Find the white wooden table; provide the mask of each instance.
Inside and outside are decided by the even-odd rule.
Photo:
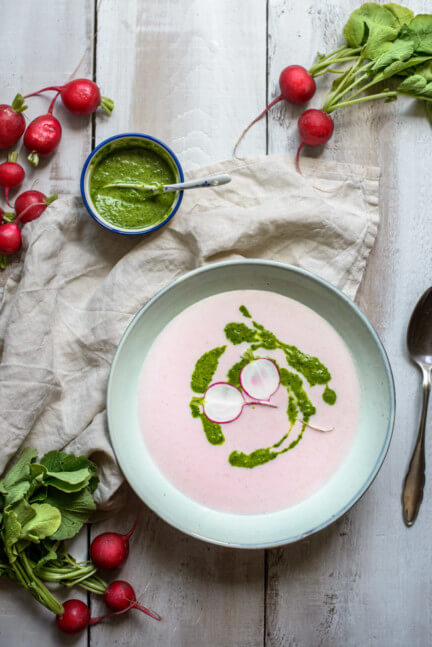
[[[397,420],[390,452],[375,483],[352,511],[326,530],[298,544],[267,552],[230,550],[198,542],[167,526],[147,510],[133,541],[134,558],[121,573],[165,619],[159,624],[137,612],[93,628],[90,633],[69,639],[59,636],[48,613],[9,583],[0,582],[0,647],[72,644],[77,646],[216,647],[342,647],[422,647],[432,644],[432,580],[431,575],[432,479],[427,480],[425,498],[416,526],[408,530],[402,523],[400,497],[402,480],[416,432],[420,377],[405,353],[404,338],[409,313],[421,292],[432,284],[432,156],[432,130],[418,107],[403,100],[391,104],[356,107],[337,116],[335,135],[321,156],[337,160],[381,165],[381,230],[357,300],[381,335],[393,365],[398,399]],[[170,143],[187,170],[231,156],[232,146],[239,133],[276,92],[280,70],[291,62],[310,66],[317,51],[335,50],[347,15],[360,4],[359,0],[120,0],[17,0],[1,4],[0,100],[10,102],[17,90],[31,91],[52,83],[63,83],[82,59],[79,76],[93,77],[117,104],[111,118],[98,114],[94,120],[71,116],[59,106],[57,113],[65,129],[60,150],[51,161],[43,162],[36,175],[41,191],[78,194],[78,179],[83,161],[94,143],[114,133],[131,130],[151,133]],[[300,109],[279,105],[247,135],[242,153],[294,153],[297,145],[296,122]],[[137,505],[131,493],[129,508],[115,518],[115,527],[128,529]],[[27,112],[31,118],[46,110],[47,98],[35,98]],[[417,12],[432,10],[430,0],[410,0],[409,6]],[[74,550],[86,555],[87,539],[83,532]],[[95,600],[91,610],[97,614],[103,606]],[[91,531],[101,532],[101,523]]]

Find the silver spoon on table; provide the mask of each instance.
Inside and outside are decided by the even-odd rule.
[[[407,347],[412,360],[421,368],[423,379],[423,395],[422,408],[417,439],[405,479],[402,493],[403,515],[406,526],[412,526],[416,519],[423,497],[423,492],[425,481],[425,429],[431,384],[432,354],[432,286],[422,296],[415,307],[408,326],[407,337]]]
[[[168,192],[173,192],[188,189],[219,186],[231,182],[231,176],[227,174],[218,175],[169,185],[157,184],[148,184],[137,182],[114,182],[104,185],[104,188],[132,188],[138,190],[143,191],[143,197],[149,197]]]

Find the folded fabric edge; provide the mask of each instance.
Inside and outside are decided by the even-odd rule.
[[[376,180],[380,178],[380,168],[377,166],[334,161],[325,159],[319,159],[308,157],[302,157],[302,167],[312,175],[319,178],[326,179],[338,179],[342,180],[349,178]],[[268,155],[262,154],[242,158],[238,157],[219,161],[190,171],[186,171],[186,175],[194,177],[202,174],[204,169],[212,169],[213,172],[232,172],[239,169],[252,166],[274,158],[282,160],[286,162],[292,162],[293,171],[295,171],[295,166],[294,155],[286,154],[274,154]],[[303,179],[308,179],[306,174]]]

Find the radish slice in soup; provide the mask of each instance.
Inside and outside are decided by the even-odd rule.
[[[280,383],[280,376],[278,368],[272,360],[265,358],[258,358],[246,365],[240,372],[240,383],[243,390],[249,397],[259,400],[269,400],[274,393],[278,390]]]
[[[231,384],[222,382],[218,382],[211,385],[207,390],[204,397],[203,410],[206,417],[211,421],[217,423],[227,423],[236,420],[240,415],[245,403],[241,392]]]
[[[266,402],[258,401],[245,401],[242,394],[236,387],[229,383],[223,382],[217,382],[209,386],[205,394],[203,402],[203,411],[205,416],[212,422],[222,424],[235,421],[241,415],[244,406],[252,405],[267,406],[273,408],[277,408],[276,406]]]

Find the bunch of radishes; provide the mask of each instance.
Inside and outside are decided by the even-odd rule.
[[[316,89],[316,83],[311,73],[303,67],[298,65],[290,65],[282,70],[279,80],[280,93],[247,127],[240,136],[234,148],[234,154],[247,131],[259,120],[277,103],[283,100],[295,105],[304,105],[314,96]],[[299,166],[299,158],[300,152],[304,145],[315,146],[324,144],[331,138],[334,128],[334,123],[331,117],[322,110],[314,109],[308,109],[298,118],[298,126],[301,142],[297,150],[296,163],[297,170],[301,172]]]
[[[60,122],[52,113],[59,94],[65,107],[74,114],[83,115],[93,114],[100,105],[109,115],[114,107],[112,100],[102,96],[98,87],[93,81],[86,79],[75,79],[62,86],[50,86],[24,96],[18,94],[10,105],[0,104],[0,149],[6,149],[16,145],[24,133],[24,144],[29,153],[27,158],[30,163],[37,166],[40,158],[46,158],[53,154],[61,140],[62,130]],[[5,212],[0,207],[0,270],[6,266],[7,256],[16,253],[21,248],[21,233],[20,226],[39,217],[50,203],[57,198],[57,194],[49,197],[39,191],[29,190],[19,195],[15,202],[15,213]],[[6,162],[0,164],[0,186],[4,189],[6,202],[10,208],[9,191],[21,185],[25,177],[25,170],[17,161],[19,155],[15,152],[10,152]],[[23,113],[27,108],[24,99],[47,91],[54,91],[55,95],[50,104],[47,113],[36,118],[26,127]]]
[[[127,582],[123,580],[115,580],[108,585],[104,594],[104,601],[110,612],[102,616],[91,618],[90,611],[88,605],[79,599],[69,599],[63,605],[63,613],[56,618],[57,626],[62,632],[70,634],[79,633],[87,627],[98,623],[108,617],[122,614],[132,609],[137,609],[157,620],[161,620],[160,616],[150,609],[139,604],[133,587]],[[90,555],[94,565],[102,570],[109,571],[118,570],[126,561],[129,554],[129,541],[136,527],[138,520],[138,516],[129,532],[124,535],[112,532],[106,532],[99,535],[93,540],[90,549]]]

